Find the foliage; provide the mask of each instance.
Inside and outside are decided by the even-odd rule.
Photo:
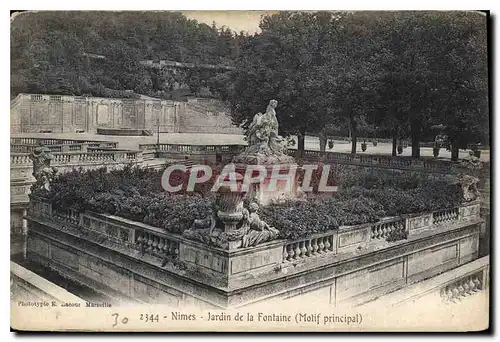
[[[65,94],[92,96],[117,96],[130,97],[125,91],[154,95],[159,91],[170,90],[164,88],[164,82],[171,86],[175,81],[160,80],[162,71],[149,71],[139,62],[146,59],[161,60],[171,60],[184,63],[215,64],[231,65],[238,52],[238,45],[244,35],[237,35],[226,27],[218,28],[214,25],[210,26],[187,18],[179,12],[100,12],[96,11],[82,12],[72,11],[62,12],[46,11],[21,14],[14,19],[11,28],[11,75],[12,97],[22,92]],[[203,75],[203,71],[198,70],[192,83],[190,75],[185,74],[179,83],[186,82],[190,92],[197,93],[201,81],[206,82],[216,75]],[[106,56],[105,60],[92,55]]]
[[[340,127],[352,137],[352,152],[356,152],[356,138],[359,133],[372,136],[379,126],[378,137],[412,138],[412,156],[419,157],[419,140],[434,138],[433,126],[442,125],[452,147],[453,156],[470,142],[487,144],[489,139],[488,104],[487,43],[486,16],[477,12],[412,11],[376,12],[280,12],[262,17],[260,25],[261,33],[250,36],[233,32],[227,27],[211,26],[188,19],[180,12],[47,12],[19,14],[13,21],[11,32],[11,77],[12,97],[21,92],[47,93],[113,97],[131,97],[138,93],[167,98],[174,98],[190,94],[201,96],[215,95],[230,102],[234,121],[247,127],[255,113],[262,112],[270,98],[278,100],[277,114],[282,135],[297,134],[299,151],[303,151],[305,133],[319,134],[324,149],[327,131]],[[237,66],[235,71],[227,72],[201,68],[170,70],[148,69],[139,62],[145,59],[162,59],[188,63]],[[106,59],[89,57],[88,53],[106,56]]]
[[[488,141],[488,124],[486,16],[476,12],[411,12],[360,12],[282,12],[262,18],[261,25],[262,33],[248,38],[242,46],[237,63],[238,68],[233,74],[224,97],[232,103],[234,122],[248,124],[254,114],[263,110],[267,100],[274,97],[279,103],[277,110],[283,132],[303,135],[307,132],[317,134],[320,129],[347,125],[352,137],[353,153],[355,149],[357,130],[367,134],[381,126],[380,136],[404,138],[413,137],[413,157],[419,157],[419,140],[434,138],[430,126],[437,124],[446,124],[446,132],[455,145],[464,148],[469,141]]]

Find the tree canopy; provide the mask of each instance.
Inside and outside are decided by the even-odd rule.
[[[419,141],[433,139],[432,125],[443,124],[455,151],[469,141],[488,140],[488,103],[486,17],[479,12],[282,12],[263,18],[261,24],[262,33],[248,38],[241,48],[237,66],[224,97],[232,103],[235,122],[244,124],[272,98],[279,101],[277,110],[283,133],[299,134],[299,138],[307,133],[319,133],[322,128],[337,124],[343,118],[348,121],[352,133],[353,153],[356,152],[357,127],[362,123],[385,128],[386,134],[395,138],[412,138],[413,157],[419,157]]]
[[[282,135],[295,134],[299,135],[299,150],[303,150],[305,134],[319,134],[322,150],[329,131],[348,131],[352,137],[352,153],[356,152],[357,135],[379,130],[379,136],[412,140],[413,156],[419,157],[419,141],[433,139],[436,133],[432,128],[439,126],[448,137],[454,156],[470,142],[488,143],[489,137],[487,30],[487,16],[477,12],[413,11],[376,12],[281,12],[261,18],[261,32],[253,35],[237,34],[227,27],[200,23],[175,12],[52,12],[25,13],[14,19],[11,26],[11,83],[13,96],[20,92],[47,93],[93,96],[130,96],[135,92],[164,98],[180,87],[188,94],[200,95],[208,88],[209,94],[229,102],[234,122],[246,126],[257,112],[262,112],[271,99],[278,100],[278,118]],[[161,59],[187,63],[235,66],[232,72],[196,68],[174,71],[147,68],[140,61]],[[107,58],[89,58],[89,54],[101,55]]]

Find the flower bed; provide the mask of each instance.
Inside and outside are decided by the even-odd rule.
[[[462,195],[460,187],[425,173],[371,169],[337,165],[332,168],[330,177],[339,187],[339,191],[327,198],[311,195],[305,200],[274,203],[262,208],[261,217],[271,225],[279,229],[281,238],[295,238],[334,229],[342,225],[352,225],[379,221],[382,217],[438,210],[456,207],[461,203]],[[180,233],[189,228],[195,219],[202,219],[211,214],[213,201],[210,184],[203,184],[196,188],[194,193],[169,194],[163,190],[160,183],[162,171],[128,167],[123,170],[115,170],[108,172],[104,169],[89,171],[74,171],[60,175],[52,182],[50,191],[36,189],[33,194],[51,198],[54,208],[74,208],[81,211],[90,210],[95,212],[111,214],[163,228],[174,233]],[[178,181],[185,183],[186,175],[178,174]]]

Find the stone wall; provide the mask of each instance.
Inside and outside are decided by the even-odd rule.
[[[125,99],[69,96],[60,95],[20,94],[11,103],[11,133],[37,133],[41,132],[64,133],[86,132],[96,133],[98,128],[123,128],[142,129],[156,131],[159,122],[161,132],[195,133],[199,132],[222,133],[241,133],[238,127],[233,126],[227,113],[220,102],[213,100],[193,99],[188,102],[184,102],[154,99]]]
[[[254,247],[228,251],[211,247],[165,231],[159,228],[104,214],[64,212],[53,211],[47,202],[31,202],[27,248],[28,259],[45,265],[81,283],[96,286],[102,291],[117,291],[127,298],[149,303],[168,304],[181,307],[192,304],[204,307],[242,307],[270,300],[290,300],[307,296],[333,306],[362,304],[386,294],[469,263],[478,257],[478,240],[481,221],[479,217],[479,203],[470,203],[454,209],[402,218],[384,220],[378,223],[348,227],[296,240],[278,240]],[[407,238],[396,242],[386,242],[388,232],[396,229],[405,229],[409,234]]]
[[[68,302],[84,304],[84,300],[70,293],[64,289],[32,272],[16,263],[12,262],[10,264],[11,278],[11,301],[53,301],[60,303]]]

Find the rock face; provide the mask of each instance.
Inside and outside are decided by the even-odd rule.
[[[286,153],[287,149],[285,139],[278,135],[278,123],[275,110],[277,104],[277,100],[271,100],[265,113],[257,113],[254,118],[246,134],[249,145],[243,153],[233,158],[233,163],[242,164],[264,165],[287,164],[295,164],[295,160]]]

